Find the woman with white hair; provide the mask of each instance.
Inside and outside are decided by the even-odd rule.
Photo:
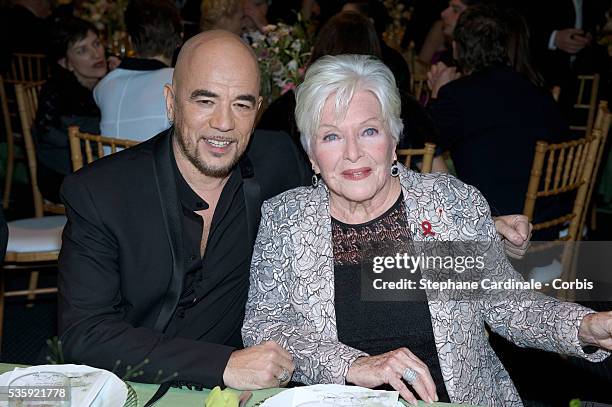
[[[435,400],[494,406],[521,406],[521,400],[511,380],[489,344],[485,334],[485,324],[515,343],[600,361],[609,355],[604,349],[585,354],[584,345],[612,349],[612,313],[598,313],[576,304],[565,303],[529,290],[506,291],[499,297],[481,297],[475,301],[446,299],[428,287],[420,301],[363,301],[361,297],[361,263],[366,261],[365,249],[374,243],[403,242],[428,243],[456,241],[489,243],[490,249],[484,259],[483,277],[493,280],[521,280],[505,257],[486,201],[477,190],[446,174],[418,174],[396,162],[395,147],[402,129],[399,94],[391,71],[375,57],[356,55],[324,56],[311,66],[297,92],[296,120],[314,171],[313,186],[294,189],[263,203],[262,218],[252,261],[250,287],[242,336],[247,347],[271,339],[292,353],[296,367],[293,380],[304,383],[349,383],[371,388],[390,384],[405,399],[416,404],[415,395],[428,402]]]

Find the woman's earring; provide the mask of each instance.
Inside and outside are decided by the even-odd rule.
[[[394,160],[393,164],[392,164],[390,172],[391,176],[396,177],[398,177],[399,173],[399,168],[397,164],[397,160]]]
[[[314,173],[312,177],[312,184],[313,188],[316,188],[318,186],[319,182],[319,178],[318,174]]]

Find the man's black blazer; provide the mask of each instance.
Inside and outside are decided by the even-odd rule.
[[[550,94],[534,85],[526,78],[507,67],[501,66],[486,69],[451,82],[441,88],[437,100],[429,105],[428,110],[439,130],[437,144],[443,150],[449,150],[459,179],[474,186],[481,191],[496,215],[522,214],[524,201],[537,140],[559,142],[569,138],[569,130]]]
[[[521,0],[515,5],[527,19],[530,32],[532,48],[532,57],[538,69],[545,78],[549,86],[560,85],[564,88],[570,83],[572,72],[583,74],[590,74],[606,68],[605,59],[602,68],[601,57],[605,58],[603,47],[594,44],[577,53],[573,68],[571,62],[571,55],[559,49],[553,50],[548,49],[550,37],[553,31],[574,28],[576,19],[576,11],[572,0],[538,0],[535,5],[533,1]],[[596,31],[605,21],[605,12],[610,5],[608,0],[583,0],[582,13],[582,29],[591,34],[596,42]]]
[[[222,372],[233,348],[223,345],[223,339],[209,334],[205,343],[188,338],[171,338],[163,333],[174,313],[182,290],[185,262],[181,255],[181,227],[178,198],[171,160],[171,131],[168,130],[137,146],[99,160],[66,178],[60,191],[66,208],[68,221],[64,231],[59,263],[59,331],[66,360],[113,370],[116,361],[121,360],[120,372],[147,359],[143,374],[133,380],[149,382],[162,379],[156,374],[162,369],[164,377],[177,371],[179,380],[209,386],[222,384]],[[249,160],[241,161],[244,188],[249,229],[248,239],[254,242],[259,222],[260,206],[263,200],[305,183],[308,169],[286,134],[275,132],[256,132],[247,153]]]

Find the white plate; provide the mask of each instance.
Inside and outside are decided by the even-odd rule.
[[[345,386],[333,384],[322,384],[312,386],[298,387],[286,390],[264,401],[259,407],[288,407],[295,406],[296,392],[306,392],[320,393],[322,392],[332,394],[346,393],[348,391],[352,393],[373,392],[371,389],[355,386]],[[321,406],[327,407],[333,404],[329,403],[320,403]],[[318,405],[315,403],[307,403],[308,407],[314,407]],[[364,407],[372,404],[365,402],[361,404],[357,404]],[[398,401],[396,405],[398,407],[403,407],[402,403]],[[350,404],[351,406],[355,406],[356,404]],[[304,399],[304,397],[299,397],[300,399]]]
[[[66,374],[70,373],[71,376],[78,372],[80,374],[85,374],[98,371],[103,372],[107,377],[106,381],[101,389],[93,401],[90,405],[92,407],[112,407],[123,406],[126,402],[128,394],[128,390],[126,384],[114,374],[105,370],[95,368],[85,365],[64,364],[66,365],[48,365],[32,366],[24,369],[23,373],[36,371],[47,372],[56,372]],[[7,386],[14,372],[13,370],[0,375],[0,386]],[[8,402],[0,402],[0,406],[8,405]]]
[[[94,401],[91,405],[91,407],[112,407],[123,406],[126,402],[128,391],[125,383],[115,375],[109,372],[111,375]]]

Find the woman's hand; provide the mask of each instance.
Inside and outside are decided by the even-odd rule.
[[[590,345],[599,347],[608,350],[612,350],[612,311],[588,314],[584,317],[579,329],[579,338],[583,345]]]
[[[499,216],[494,218],[495,226],[497,233],[501,235],[504,242],[505,251],[508,256],[520,260],[525,254],[529,247],[533,225],[529,222],[527,217],[523,215],[508,215],[504,216]]]
[[[417,378],[412,384],[413,389],[417,392],[421,399],[429,403],[434,401],[438,401],[435,385],[427,366],[411,352],[406,348],[402,348],[376,356],[363,357],[356,359],[350,367],[346,377],[347,382],[363,387],[372,388],[385,384],[391,385],[404,399],[412,404],[416,405],[417,401],[413,394],[407,387],[402,378],[402,376],[406,368],[413,369],[417,374]]]

